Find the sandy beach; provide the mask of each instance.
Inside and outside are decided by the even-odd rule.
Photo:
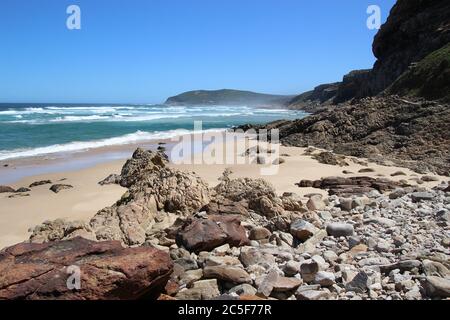
[[[74,189],[64,190],[56,194],[49,190],[51,184],[44,185],[32,188],[28,196],[6,193],[0,194],[0,248],[26,240],[30,236],[29,229],[47,220],[63,219],[88,221],[97,211],[112,204],[119,199],[126,189],[116,185],[109,185],[101,186],[97,183],[112,173],[119,174],[126,158],[131,156],[132,151],[137,145],[89,151],[91,156],[97,157],[97,161],[83,162],[87,166],[80,169],[67,161],[65,170],[63,160],[54,160],[60,170],[56,172],[28,176],[8,185],[14,188],[27,187],[33,182],[43,180],[50,180],[54,183],[60,183],[72,185]],[[276,174],[270,175],[263,175],[261,169],[266,166],[250,162],[240,153],[235,155],[239,162],[248,162],[244,164],[169,164],[171,166],[184,171],[194,171],[212,187],[219,183],[218,179],[226,168],[230,168],[233,172],[232,177],[262,178],[272,183],[278,193],[293,192],[303,196],[309,193],[327,193],[323,190],[308,188],[301,189],[294,184],[303,179],[313,180],[331,176],[350,176],[343,173],[343,169],[353,172],[353,176],[388,177],[393,180],[410,179],[419,177],[412,170],[396,167],[381,166],[369,162],[367,167],[347,160],[349,166],[344,167],[332,165],[322,164],[305,153],[305,149],[293,147],[280,147],[279,153],[285,161],[278,168]],[[2,173],[8,170],[16,170],[20,171],[26,160],[22,159],[15,162],[9,160],[10,166],[2,169]],[[205,148],[203,155],[204,161],[211,162],[211,148]],[[122,154],[123,159],[109,160],[108,156],[113,152]],[[358,173],[359,170],[368,167],[375,170],[370,173]],[[407,176],[389,176],[396,171],[403,171]],[[423,186],[434,186],[440,182],[426,182]],[[156,147],[157,143],[143,145]],[[445,177],[438,177],[441,182]],[[38,161],[36,167],[43,163]]]

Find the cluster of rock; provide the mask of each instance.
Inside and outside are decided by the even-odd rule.
[[[243,130],[251,128],[272,130],[278,129],[282,144],[288,146],[306,147],[313,146],[333,151],[338,154],[368,159],[373,162],[390,165],[393,163],[399,166],[409,168],[420,173],[433,172],[442,175],[450,176],[450,132],[447,127],[450,122],[450,105],[416,99],[407,100],[396,96],[387,96],[363,99],[359,101],[345,104],[339,106],[303,119],[288,121],[278,121],[270,124],[258,126],[242,126]]]
[[[285,299],[295,300],[342,299],[415,299],[446,298],[450,296],[449,248],[450,200],[449,185],[443,184],[431,191],[411,187],[367,190],[358,195],[310,195],[306,201],[291,192],[278,196],[271,184],[259,179],[230,179],[230,171],[226,171],[218,186],[211,189],[194,174],[168,168],[163,154],[138,149],[122,170],[120,183],[128,188],[126,195],[113,206],[102,210],[88,223],[61,221],[48,222],[35,228],[30,242],[5,249],[0,256],[0,298],[46,299],[51,298],[92,299],[133,299],[160,295],[160,299]],[[78,265],[83,273],[82,283],[88,285],[79,291],[66,289],[64,273],[69,265]],[[322,179],[321,186],[329,185],[332,180]]]
[[[31,188],[49,184],[53,184],[51,180],[41,180],[32,183],[27,187],[21,187],[16,190],[13,188],[9,186],[0,186],[0,193],[13,193],[13,195],[10,195],[9,198],[12,198],[20,196],[30,196],[29,192],[31,191]],[[71,189],[74,187],[73,186],[66,184],[54,184],[48,189],[55,193],[58,193],[63,190]]]

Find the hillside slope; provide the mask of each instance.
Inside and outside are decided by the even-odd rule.
[[[266,106],[281,106],[286,104],[293,97],[288,96],[264,94],[247,91],[225,89],[220,90],[210,90],[212,91],[205,90],[189,91],[173,97],[168,98],[165,103],[171,105],[218,105],[222,104],[235,105]]]

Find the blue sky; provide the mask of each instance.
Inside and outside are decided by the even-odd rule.
[[[168,97],[188,90],[232,88],[283,94],[298,94],[322,83],[338,81],[350,70],[372,67],[375,60],[371,50],[372,40],[377,31],[366,28],[366,8],[372,4],[381,6],[383,23],[396,0],[348,0],[342,1],[324,0],[80,0],[0,0],[0,102],[39,102],[158,103]],[[71,30],[66,29],[66,8],[72,4],[80,5],[82,30]]]

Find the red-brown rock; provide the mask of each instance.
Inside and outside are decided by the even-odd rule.
[[[168,254],[151,247],[123,248],[118,241],[98,242],[91,241],[79,237],[68,241],[52,242],[42,244],[28,243],[23,243],[4,249],[0,254],[0,299],[26,299],[31,300],[54,299],[87,300],[157,298],[163,289],[170,276],[173,266],[172,262]],[[80,271],[80,289],[68,289],[67,282],[73,271],[67,269],[71,266],[77,266]]]
[[[240,246],[248,244],[249,240],[247,237],[245,228],[241,224],[239,217],[235,215],[214,215],[209,217],[206,219],[198,219],[188,220],[180,229],[177,235],[177,243],[185,247],[187,250],[196,252],[205,251],[210,251],[217,247],[227,243],[233,246]]]

